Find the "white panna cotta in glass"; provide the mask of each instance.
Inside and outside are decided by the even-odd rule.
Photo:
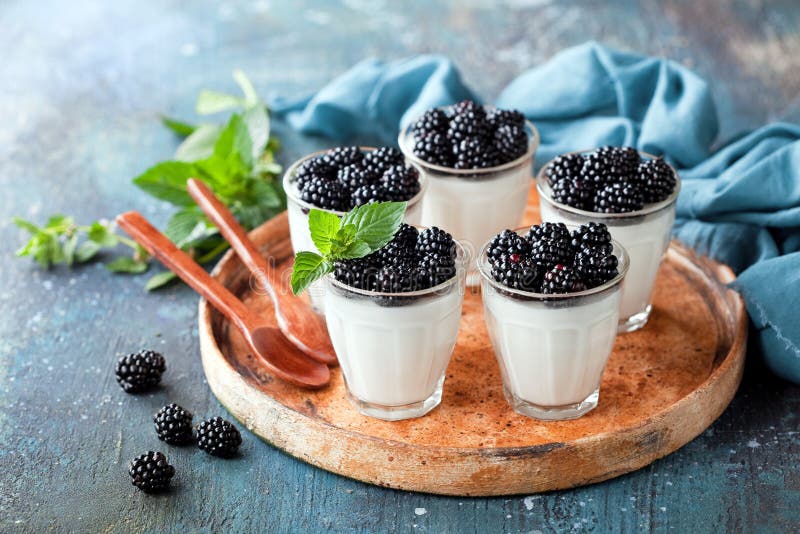
[[[311,209],[317,209],[333,213],[340,217],[344,215],[344,211],[332,210],[318,207],[302,199],[295,179],[297,170],[301,165],[309,160],[325,155],[329,151],[325,150],[308,155],[292,164],[283,175],[283,187],[287,197],[287,211],[291,243],[294,252],[305,251],[315,251],[316,247],[311,238],[308,221],[308,214]],[[412,225],[419,225],[421,218],[421,201],[426,189],[426,181],[423,175],[419,173],[420,191],[407,201],[408,205],[403,221]],[[320,313],[324,313],[324,285],[318,280],[307,289],[313,309]],[[377,149],[370,147],[361,147],[362,152],[368,153]]]
[[[439,285],[423,290],[400,293],[384,293],[358,289],[340,282],[331,275],[325,277],[325,313],[328,330],[342,370],[350,400],[361,414],[387,420],[400,420],[423,416],[440,403],[446,371],[458,335],[464,291],[466,256],[463,248],[457,247],[455,275]]]
[[[673,192],[663,201],[645,205],[643,209],[625,213],[599,213],[583,210],[557,202],[553,199],[551,186],[547,177],[547,167],[551,162],[543,167],[537,178],[537,184],[540,200],[540,213],[543,221],[560,222],[570,225],[580,225],[590,221],[602,222],[607,226],[613,238],[624,247],[630,258],[630,268],[622,295],[619,332],[631,332],[644,327],[652,310],[652,294],[661,261],[670,243],[671,233],[675,218],[676,202],[680,187],[680,180],[677,173],[672,169],[676,182]],[[646,154],[640,154],[642,158],[653,158]]]
[[[485,322],[501,371],[505,397],[514,410],[524,415],[545,420],[562,420],[580,417],[597,406],[602,375],[616,337],[622,286],[628,267],[628,255],[617,242],[613,242],[612,254],[618,258],[618,275],[602,285],[575,293],[555,294],[534,293],[510,288],[492,278],[486,245],[478,258]]]
[[[427,180],[427,190],[422,203],[421,225],[445,228],[466,248],[473,258],[479,246],[503,228],[513,228],[519,225],[526,206],[532,180],[533,159],[540,140],[538,132],[532,123],[525,121],[525,130],[528,141],[527,149],[523,155],[512,161],[491,168],[458,169],[432,164],[414,154],[415,137],[413,133],[413,125],[408,125],[401,133],[399,139],[400,148],[406,158],[417,166]],[[468,285],[477,285],[479,279],[473,263],[469,268]]]

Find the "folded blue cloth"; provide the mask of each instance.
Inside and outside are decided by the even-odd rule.
[[[800,168],[800,127],[788,124],[771,124],[727,143],[711,152],[719,129],[714,101],[705,80],[673,61],[619,52],[591,42],[561,52],[545,64],[521,74],[504,89],[495,103],[501,107],[519,109],[539,127],[542,140],[536,160],[541,163],[563,152],[606,145],[628,145],[653,154],[663,154],[680,172],[684,184],[678,202],[675,236],[700,252],[730,265],[739,275],[733,286],[744,296],[753,325],[752,335],[771,370],[785,378],[800,384]],[[303,133],[321,134],[341,142],[358,135],[394,145],[399,129],[429,108],[476,96],[464,85],[450,60],[436,56],[422,56],[396,62],[364,61],[311,97],[290,101],[272,101],[272,111]]]

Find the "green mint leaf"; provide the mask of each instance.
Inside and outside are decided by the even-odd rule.
[[[253,159],[253,146],[247,126],[240,115],[234,114],[220,135],[214,147],[214,156],[223,159],[228,159],[232,154],[237,154],[245,164],[248,169],[252,167]]]
[[[72,266],[75,261],[76,254],[76,250],[78,245],[78,239],[79,237],[77,233],[73,233],[64,242],[62,248],[64,256],[64,261],[67,266]]]
[[[266,109],[262,104],[248,109],[242,115],[242,119],[248,131],[250,137],[252,158],[253,161],[258,161],[267,146],[270,133],[270,124]]]
[[[137,261],[130,257],[120,257],[104,265],[106,269],[112,272],[118,273],[139,274],[145,272],[148,268],[149,264],[144,261]]]
[[[119,242],[119,237],[106,226],[99,222],[94,222],[92,224],[87,232],[87,236],[89,240],[103,247],[115,247]]]
[[[244,72],[239,69],[235,69],[232,76],[241,89],[244,96],[244,107],[249,108],[258,104],[259,100],[258,96],[251,82]]]
[[[142,190],[157,198],[179,206],[193,206],[194,202],[186,189],[186,181],[190,178],[196,176],[198,170],[196,166],[185,162],[177,161],[166,161],[152,167],[134,179],[133,183]]]
[[[362,241],[368,245],[372,251],[378,250],[391,240],[402,222],[407,202],[378,202],[359,206],[344,215],[340,224],[344,229],[349,225],[355,226],[355,232],[353,238]]]
[[[78,263],[82,263],[87,261],[93,258],[101,249],[101,245],[93,241],[85,241],[76,248],[75,254],[75,258]]]
[[[28,231],[33,234],[40,232],[40,228],[34,224],[18,217],[13,217],[12,220],[13,223],[20,228]]]
[[[200,209],[194,205],[180,210],[174,213],[168,222],[164,232],[167,237],[180,248],[195,240],[203,238],[216,233],[216,229],[212,227]]]
[[[222,126],[205,124],[200,126],[179,145],[176,151],[174,159],[178,161],[191,162],[208,158],[213,154],[215,145],[219,137],[222,130]]]
[[[196,104],[196,112],[201,115],[205,115],[217,113],[223,111],[245,107],[245,99],[236,96],[216,91],[203,89],[199,95]]]
[[[331,253],[332,241],[336,238],[339,231],[340,220],[338,216],[329,212],[315,209],[311,209],[308,217],[308,221],[311,238],[313,242],[320,254],[325,255]]]
[[[321,256],[313,252],[301,251],[296,255],[291,276],[291,285],[293,293],[297,295],[303,292],[312,283],[333,270],[333,265]]]
[[[171,130],[176,134],[182,137],[187,137],[196,131],[197,127],[188,123],[161,115],[161,120],[162,124]]]
[[[165,271],[154,275],[148,279],[145,285],[145,289],[149,292],[162,287],[177,279],[177,275],[171,271]]]
[[[364,257],[373,252],[370,246],[362,240],[357,239],[352,241],[338,252],[337,257],[341,259],[351,259]]]

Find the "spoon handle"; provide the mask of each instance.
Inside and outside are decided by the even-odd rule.
[[[258,277],[272,298],[276,298],[275,291],[281,291],[280,281],[266,259],[258,251],[252,241],[227,207],[220,201],[206,184],[196,178],[190,178],[187,182],[187,190],[201,209],[217,227],[222,235],[229,243],[251,272]]]
[[[213,278],[187,254],[174,245],[171,241],[154,227],[139,213],[135,211],[129,211],[118,216],[116,220],[120,227],[124,230],[153,256],[178,276],[198,293],[208,300],[213,306],[230,320],[241,327],[249,329],[256,325],[257,321],[239,299],[219,282]]]

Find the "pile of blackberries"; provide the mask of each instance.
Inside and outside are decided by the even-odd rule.
[[[626,213],[640,210],[647,204],[663,201],[672,194],[676,186],[676,177],[670,166],[660,158],[642,159],[637,151],[630,147],[614,147],[606,146],[586,154],[575,153],[565,154],[554,159],[545,169],[545,174],[551,187],[553,200],[582,210],[603,213]]]
[[[335,266],[334,277],[341,282],[355,288],[386,293],[402,293],[426,289],[440,284],[455,276],[457,251],[455,242],[450,234],[436,227],[431,227],[420,232],[413,226],[402,224],[392,240],[379,250],[362,258],[336,261]]]
[[[590,222],[572,232],[562,223],[547,222],[530,228],[525,236],[508,229],[495,236],[487,246],[487,258],[491,267],[491,277],[509,288],[536,293],[555,294],[579,292],[599,286],[618,276],[618,258],[612,253],[613,247],[610,234],[604,224]]]
[[[513,110],[487,109],[472,101],[466,100],[452,106],[431,109],[422,115],[412,127],[414,138],[413,154],[431,164],[458,169],[480,169],[494,167],[518,159],[528,151],[529,140],[525,128],[525,118],[520,112]]]
[[[418,172],[413,166],[407,165],[401,152],[394,148],[384,147],[364,153],[356,146],[345,146],[332,149],[320,156],[306,160],[295,171],[294,178],[301,200],[319,208],[337,211],[348,211],[357,206],[380,201],[407,201],[417,195],[421,189]]]

